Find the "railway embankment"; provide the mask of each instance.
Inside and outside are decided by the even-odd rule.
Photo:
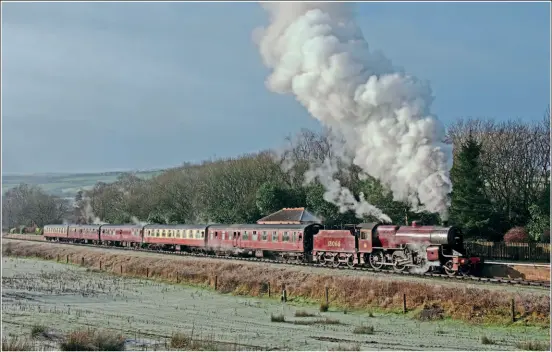
[[[476,323],[482,323],[549,326],[550,314],[550,300],[549,291],[543,290],[491,286],[487,287],[461,282],[449,282],[425,279],[399,278],[388,275],[377,275],[353,271],[333,271],[329,269],[287,266],[274,264],[229,261],[204,258],[172,256],[140,252],[122,251],[107,249],[13,240],[4,238],[2,251],[4,255],[39,258],[84,266],[94,271],[104,271],[123,276],[139,277],[210,288],[222,293],[238,295],[259,296],[280,300],[283,287],[290,302],[326,302],[326,296],[330,306],[362,310],[405,313],[414,318],[427,319],[451,318]]]

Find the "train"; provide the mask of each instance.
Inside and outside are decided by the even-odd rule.
[[[119,247],[145,248],[155,250],[211,254],[219,256],[248,256],[260,258],[272,258],[283,262],[300,263],[311,263],[333,267],[369,267],[379,270],[408,271],[421,274],[430,271],[441,271],[450,276],[459,275],[477,275],[482,263],[482,258],[466,256],[464,248],[462,231],[456,227],[424,226],[413,221],[409,227],[379,223],[365,223],[346,225],[341,229],[326,229],[321,223],[291,224],[176,224],[172,225],[150,224],[145,225],[127,224],[86,225],[68,224],[55,224],[43,226],[43,236],[47,241],[68,242]]]

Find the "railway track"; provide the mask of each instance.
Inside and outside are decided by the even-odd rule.
[[[416,277],[421,277],[431,279],[450,280],[455,281],[474,282],[494,284],[517,285],[524,286],[550,288],[550,282],[544,281],[532,281],[499,277],[488,278],[484,277],[466,276],[450,276],[446,274],[428,272],[423,274],[407,272],[397,272],[390,270],[375,269],[366,267],[352,267],[344,266],[334,267],[313,263],[307,263],[285,262],[277,260],[260,258],[250,258],[216,255],[200,253],[177,252],[151,249],[122,247],[64,242],[53,242],[42,240],[15,238],[4,236],[4,238],[13,240],[55,244],[62,245],[97,248],[102,248],[125,251],[154,253],[177,256],[196,257],[223,260],[245,261],[248,262],[278,264],[296,266],[314,267],[337,270],[348,270],[381,273],[390,275]]]

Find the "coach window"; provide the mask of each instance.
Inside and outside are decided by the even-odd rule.
[[[272,242],[277,242],[278,240],[278,236],[277,231],[273,231],[272,236]]]
[[[201,237],[202,239],[205,238],[205,231],[201,231]]]
[[[267,241],[267,231],[263,231],[262,234],[261,238],[263,242],[264,241]]]
[[[244,231],[244,234],[242,238],[244,240],[248,240],[249,238],[248,232],[246,231]]]
[[[292,235],[292,242],[296,242],[296,232],[293,232]]]
[[[258,236],[257,231],[253,231],[252,241],[253,239],[253,241],[257,241],[258,240]]]
[[[289,242],[290,236],[289,238],[289,234],[288,232],[284,232],[283,237],[283,241],[285,242]]]

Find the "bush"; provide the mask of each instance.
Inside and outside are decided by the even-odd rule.
[[[118,334],[104,331],[100,332],[93,330],[75,330],[67,335],[65,340],[60,345],[61,350],[66,351],[91,351],[95,350],[104,351],[120,351],[124,350],[125,338]]]
[[[271,322],[285,322],[285,318],[283,314],[281,315],[277,315],[271,314]]]
[[[357,326],[353,331],[354,334],[372,334],[374,333],[374,329],[373,326],[363,325],[359,326]]]
[[[521,227],[515,227],[511,229],[504,235],[504,242],[509,243],[525,243],[529,242],[529,236],[525,228]]]
[[[523,341],[521,342],[517,342],[515,346],[517,348],[521,350],[528,351],[550,351],[550,344],[544,341]]]
[[[321,303],[319,308],[320,312],[327,312],[329,308],[329,305],[326,303]]]
[[[550,243],[550,229],[546,229],[543,233],[541,237],[541,242],[544,243]]]
[[[191,339],[190,337],[182,333],[176,333],[171,336],[170,345],[170,347],[174,349],[184,349],[188,347],[190,345]]]
[[[33,325],[31,329],[31,335],[32,337],[36,337],[40,335],[45,335],[47,329],[45,326],[41,325]]]

